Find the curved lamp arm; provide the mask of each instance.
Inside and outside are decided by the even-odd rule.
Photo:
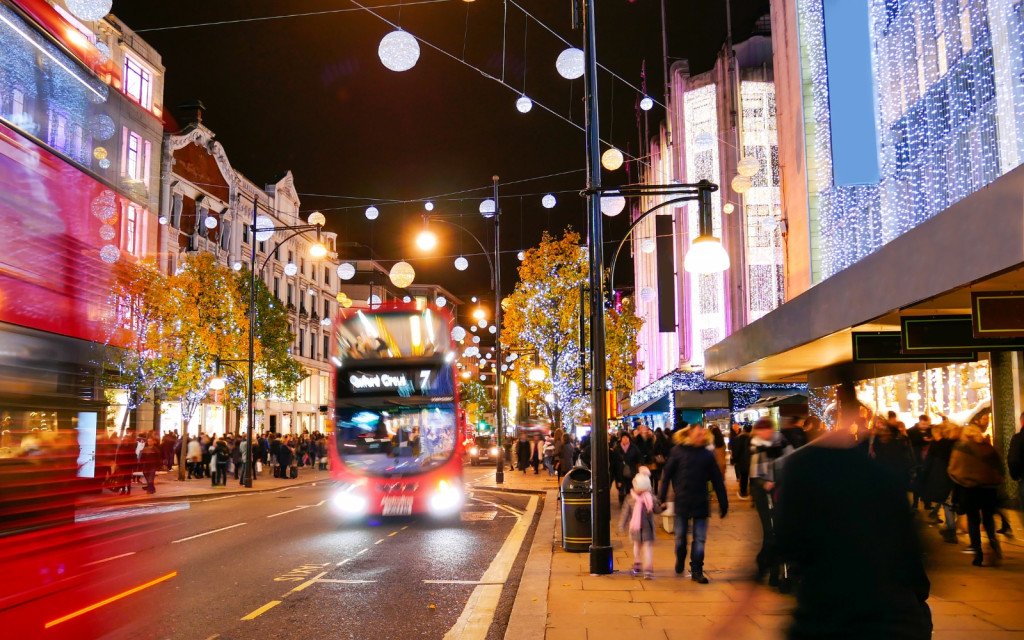
[[[495,273],[493,261],[488,250],[484,246],[480,239],[465,227],[457,223],[451,221],[444,218],[432,216],[424,216],[428,222],[433,221],[444,223],[460,229],[466,233],[477,243],[488,262],[491,274],[491,289],[495,290]]]
[[[631,225],[619,243],[615,252],[611,263],[609,283],[609,293],[614,292],[614,281],[616,264],[618,256],[627,239],[630,238],[632,233],[637,226],[648,216],[662,208],[674,204],[699,200],[699,195],[686,196],[665,201],[656,205],[639,216]]]

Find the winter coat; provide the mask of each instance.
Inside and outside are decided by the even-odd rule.
[[[1007,465],[1010,476],[1015,480],[1020,481],[1024,475],[1024,428],[1012,436],[1009,443],[1009,448],[1007,456]]]
[[[749,473],[750,455],[750,434],[746,432],[742,432],[731,439],[729,444],[731,451],[733,465],[738,469],[746,469]]]
[[[292,449],[287,444],[281,443],[277,456],[278,465],[285,469],[293,464],[294,456]]]
[[[153,472],[159,469],[162,465],[163,458],[161,449],[156,445],[147,445],[143,449],[140,456],[140,469],[144,472]]]
[[[675,495],[674,501],[675,515],[686,518],[706,518],[710,516],[709,495],[706,483],[711,482],[718,499],[720,511],[723,515],[728,509],[728,499],[723,478],[713,453],[702,446],[693,446],[685,443],[674,446],[664,468],[662,477],[665,481],[660,484],[659,499],[664,503],[670,482]]]
[[[571,441],[562,444],[558,465],[559,472],[564,475],[573,467],[576,451],[575,445]]]
[[[949,461],[955,441],[947,439],[942,439],[931,443],[924,458],[923,465],[919,478],[918,490],[922,499],[928,502],[940,503],[945,502],[953,488],[953,482],[950,478],[948,472]]]
[[[522,440],[517,442],[516,448],[517,460],[517,468],[520,470],[524,470],[529,467],[531,448],[529,440]]]
[[[637,473],[639,467],[643,462],[643,457],[644,453],[639,446],[632,442],[626,451],[624,451],[621,444],[617,445],[613,453],[612,465],[613,475],[613,481],[618,482],[627,483],[631,485],[633,476]]]
[[[634,508],[641,508],[635,494],[631,491],[622,510],[618,527],[620,531],[628,531],[630,542],[653,542],[655,538],[655,524],[654,515],[662,512],[661,504],[657,497],[652,494],[652,503],[653,511],[644,510],[641,514],[640,531],[631,531],[630,526]]]
[[[948,468],[950,478],[960,486],[969,488],[976,487],[994,487],[1000,485],[1004,480],[1002,469],[1002,462],[996,450],[987,442],[979,442],[966,439],[962,439],[954,445]]]
[[[199,462],[202,458],[202,449],[198,440],[192,440],[187,444],[186,455],[187,460],[191,462]]]
[[[904,436],[895,434],[886,439],[876,436],[872,436],[869,446],[869,454],[897,478],[903,488],[908,488],[912,471],[915,465],[912,451],[909,440]]]

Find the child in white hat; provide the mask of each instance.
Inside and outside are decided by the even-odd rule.
[[[630,540],[633,544],[634,564],[631,573],[633,577],[639,576],[642,568],[644,579],[653,579],[653,548],[655,537],[655,526],[654,515],[661,512],[661,504],[651,490],[650,469],[641,466],[633,480],[633,487],[623,510],[619,525],[620,532],[628,526]]]

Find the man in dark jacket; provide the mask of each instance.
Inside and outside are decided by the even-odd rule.
[[[728,499],[722,475],[713,453],[706,448],[708,434],[701,425],[695,424],[672,435],[676,445],[672,450],[664,468],[663,477],[666,481],[662,483],[659,493],[659,500],[665,501],[670,482],[674,490],[676,574],[682,574],[685,568],[687,535],[692,520],[693,539],[691,553],[691,580],[701,584],[707,584],[708,580],[703,571],[704,554],[710,510],[707,483],[711,482],[718,499],[720,515],[724,519],[728,510]]]
[[[743,499],[748,499],[748,488],[750,469],[750,426],[746,425],[734,431],[729,444],[731,451],[732,461],[739,485],[738,498]],[[741,427],[737,423],[734,428]]]
[[[1010,477],[1017,482],[1019,487],[1018,496],[1024,509],[1024,412],[1019,417],[1020,423],[1020,428],[1017,433],[1012,436],[1009,443],[1009,449],[1007,455],[1007,465]]]
[[[530,444],[525,433],[521,433],[517,442],[516,449],[516,462],[518,470],[525,473],[529,465],[530,455]]]
[[[612,453],[611,466],[615,483],[619,493],[619,504],[621,507],[632,488],[632,481],[643,461],[644,453],[637,444],[633,443],[630,434],[624,431],[621,436],[617,445]]]

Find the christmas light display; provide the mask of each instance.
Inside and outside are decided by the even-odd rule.
[[[469,264],[467,258],[460,256],[455,259],[454,264],[455,268],[460,271],[464,271],[468,268]]]
[[[654,105],[653,99],[645,95],[640,101],[639,105],[642,111],[648,111],[652,109]]]
[[[337,273],[340,278],[344,280],[349,280],[353,278],[356,272],[355,267],[350,263],[346,262],[340,264],[337,269]]]
[[[256,230],[254,234],[255,238],[258,242],[265,242],[273,238],[275,222],[270,217],[263,215],[257,215],[255,222],[255,228]]]
[[[456,341],[462,341],[466,336],[466,330],[461,326],[457,325],[452,329],[451,334],[452,338]]]
[[[440,308],[442,308],[446,306],[447,302],[446,298],[442,296],[438,296],[435,301],[435,305]]]
[[[517,109],[520,113],[528,113],[532,109],[533,105],[533,101],[527,96],[523,95],[517,99],[515,104]]]
[[[116,232],[113,226],[109,225],[103,225],[100,229],[99,234],[102,239],[108,241],[112,240],[115,236]]]
[[[112,0],[67,0],[66,4],[69,11],[76,17],[84,21],[95,21],[100,20],[110,13],[112,6]]]
[[[405,288],[413,283],[415,276],[415,269],[408,263],[403,261],[395,264],[391,269],[389,273],[390,280],[396,287]]]
[[[542,199],[542,206],[547,209],[551,209],[555,207],[557,203],[555,196],[551,194],[546,194]]]
[[[103,261],[110,264],[116,263],[120,256],[120,251],[116,245],[105,245],[100,252],[100,256]]]
[[[378,50],[378,55],[383,65],[390,70],[399,72],[411,69],[417,62],[420,55],[420,50],[418,42],[411,34],[400,29],[389,33],[381,40]]]
[[[759,400],[762,396],[762,390],[785,389],[806,392],[806,384],[778,384],[772,383],[758,384],[713,382],[706,380],[702,371],[674,371],[629,396],[633,407],[661,397],[667,394],[670,407],[668,413],[672,415],[674,408],[674,391],[730,390],[731,412],[736,413],[745,409]]]
[[[369,220],[376,220],[379,215],[379,210],[374,206],[369,206],[365,211],[365,217]]]
[[[556,60],[556,70],[563,78],[572,80],[582,77],[584,70],[584,55],[583,51],[577,48],[568,48],[560,53]]]

